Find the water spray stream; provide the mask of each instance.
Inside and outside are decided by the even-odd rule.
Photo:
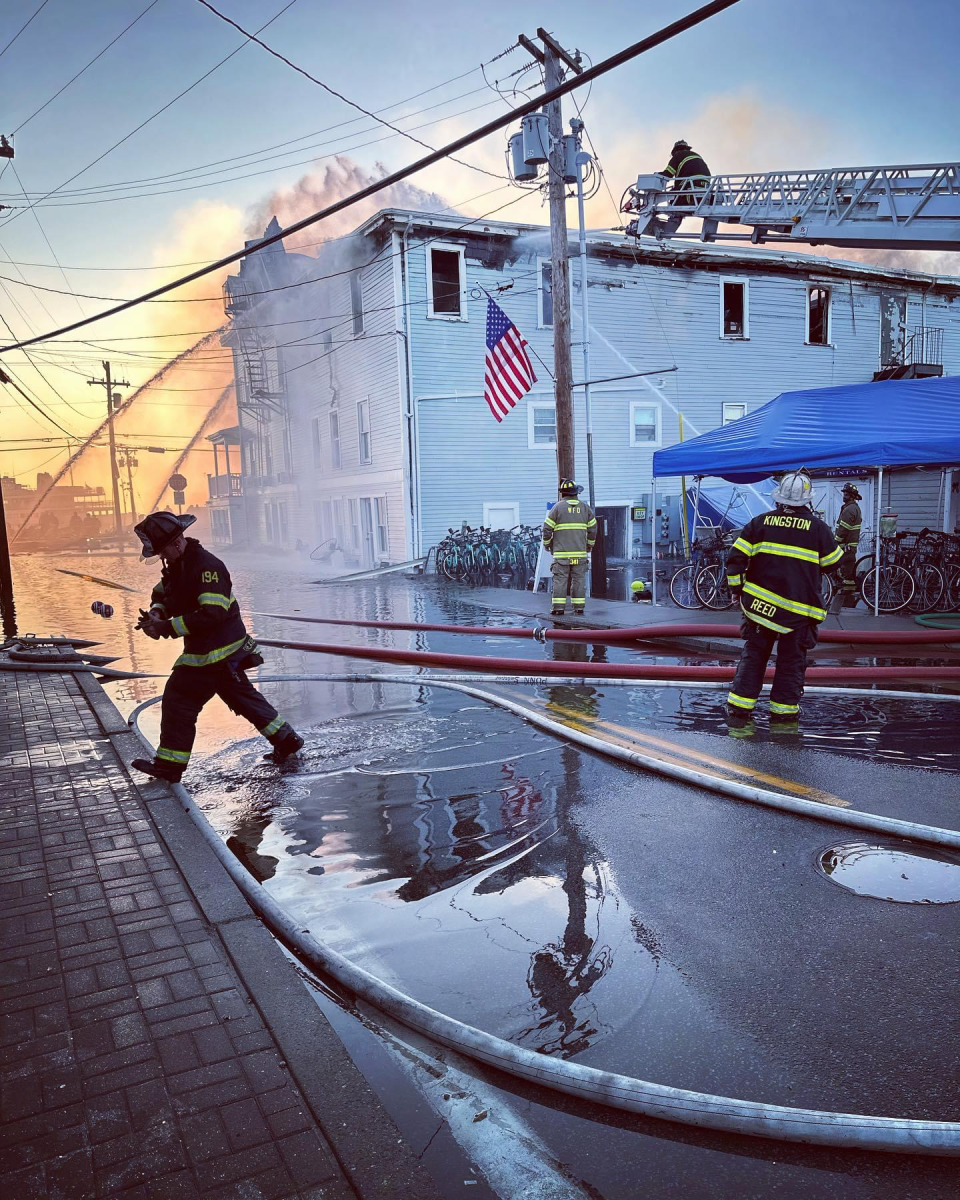
[[[199,441],[220,418],[228,400],[233,396],[235,384],[232,380],[222,391],[214,405],[206,415],[200,427],[177,458],[170,473],[172,475],[178,472]],[[158,509],[164,492],[168,486],[164,484],[147,511],[152,512]]]
[[[173,358],[137,389],[115,409],[113,415],[114,421],[129,410],[132,405],[143,393],[163,379],[168,373],[195,352],[218,338],[222,330],[218,330],[206,336]],[[45,491],[37,499],[11,540],[11,544],[16,542],[46,498],[96,438],[101,435],[111,421],[109,415],[93,430],[53,477]]]

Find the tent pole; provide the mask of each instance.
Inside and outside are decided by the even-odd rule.
[[[875,553],[875,581],[874,614],[876,618],[879,614],[880,568],[881,531],[883,469],[881,465],[877,473],[877,497],[876,520]]]
[[[657,513],[656,506],[656,477],[652,475],[651,484],[651,583],[652,606],[657,607],[656,562],[656,546],[657,534],[656,517]]]

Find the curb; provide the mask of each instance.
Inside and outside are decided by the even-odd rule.
[[[298,976],[295,969],[168,788],[160,780],[141,785],[129,772],[130,759],[143,754],[143,745],[93,675],[77,673],[75,677],[106,736],[110,740],[209,925],[216,931],[226,952],[273,1037],[318,1126],[329,1143],[349,1183],[327,1193],[334,1200],[356,1196],[393,1200],[400,1196],[415,1196],[420,1200],[439,1200],[441,1195],[433,1179],[404,1138]]]

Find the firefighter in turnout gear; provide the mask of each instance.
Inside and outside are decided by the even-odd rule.
[[[676,207],[693,207],[706,187],[711,175],[710,169],[703,158],[693,150],[684,139],[680,139],[673,146],[670,160],[662,173],[675,179],[672,190],[680,193],[673,202]],[[683,215],[674,212],[659,220],[659,232],[661,236],[670,236],[677,231],[683,219]],[[679,183],[684,180],[692,180],[691,184]],[[698,191],[691,191],[691,187]]]
[[[736,675],[727,698],[727,717],[734,723],[747,722],[758,700],[771,651],[777,646],[775,675],[770,696],[770,723],[789,724],[797,722],[809,650],[817,644],[819,623],[826,617],[822,596],[822,572],[835,570],[842,554],[827,525],[812,513],[812,481],[804,471],[785,474],[773,496],[776,509],[751,519],[742,529],[727,560],[727,582],[739,601],[742,613],[741,630],[745,642]]]
[[[843,504],[838,519],[835,535],[842,552],[838,574],[842,581],[842,599],[843,607],[855,608],[857,603],[856,559],[862,524],[862,514],[859,502],[863,498],[854,484],[845,484],[842,490]]]
[[[597,522],[592,510],[578,498],[582,490],[574,481],[566,479],[560,483],[560,500],[551,509],[544,520],[542,537],[544,548],[553,555],[552,575],[553,589],[551,617],[564,615],[568,598],[572,601],[573,615],[583,615],[585,608],[586,577],[590,553],[596,540]]]
[[[183,533],[196,519],[161,511],[147,517],[134,528],[143,546],[143,560],[163,559],[162,578],[153,590],[149,612],[142,612],[137,627],[151,638],[183,637],[184,651],[175,662],[162,697],[160,742],[153,762],[137,758],[132,765],[144,773],[169,782],[178,782],[190,759],[200,710],[217,694],[231,710],[250,721],[275,748],[267,757],[279,763],[302,748],[303,740],[248,680],[244,671],[262,664],[256,643],[246,632],[224,563]]]

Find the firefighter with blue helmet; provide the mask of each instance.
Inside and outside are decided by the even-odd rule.
[[[596,539],[597,521],[590,507],[580,499],[581,488],[571,479],[563,479],[559,485],[560,499],[550,510],[544,521],[542,536],[544,548],[553,555],[552,576],[553,587],[551,616],[565,615],[568,600],[572,601],[573,615],[584,615],[586,599],[586,580],[590,554]]]
[[[134,526],[142,545],[142,560],[153,561],[158,557],[164,562],[160,581],[153,589],[149,610],[141,613],[137,628],[152,638],[184,638],[184,651],[175,662],[162,697],[160,742],[153,760],[137,759],[131,765],[144,773],[171,783],[179,781],[190,760],[199,714],[208,701],[217,694],[231,710],[250,721],[274,748],[266,757],[279,763],[303,747],[303,740],[252,685],[244,672],[263,663],[256,642],[247,634],[225,564],[194,539],[183,536],[196,517],[158,511]]]
[[[798,722],[808,653],[817,644],[819,623],[826,618],[822,594],[822,572],[835,570],[843,554],[827,525],[814,514],[812,480],[804,470],[784,474],[773,494],[774,509],[751,519],[742,529],[727,560],[727,584],[738,598],[742,614],[741,629],[744,643],[736,675],[727,698],[727,719],[735,724],[748,722],[760,695],[769,658],[776,645],[776,668],[769,701],[771,725],[788,725]]]

